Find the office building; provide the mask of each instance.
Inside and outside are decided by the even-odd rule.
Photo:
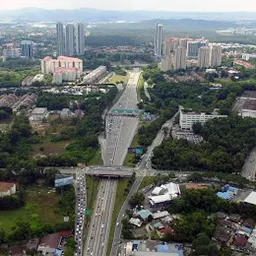
[[[210,66],[212,67],[216,67],[221,65],[222,57],[222,50],[221,46],[213,45],[212,47],[211,45],[210,54]]]
[[[207,67],[211,66],[210,65],[210,47],[206,46],[199,48],[198,63],[198,67],[202,68]]]
[[[179,44],[179,38],[170,37],[166,37],[163,44],[163,55],[166,56],[167,56],[174,53],[177,48],[178,48]]]
[[[56,24],[57,38],[57,56],[61,56],[64,55],[65,51],[64,52],[65,48],[65,41],[64,32],[64,28],[62,23],[58,23]]]
[[[154,52],[157,57],[161,57],[162,55],[162,49],[163,33],[163,25],[161,24],[157,24],[156,26],[154,42]]]
[[[82,55],[84,54],[85,42],[85,35],[84,24],[80,23],[79,22],[76,26],[75,35],[75,43],[76,55]]]
[[[65,30],[65,55],[68,56],[74,56],[75,52],[75,29],[73,24],[67,24]]]
[[[228,116],[226,115],[221,115],[213,114],[209,115],[204,113],[191,111],[187,112],[183,111],[185,110],[180,110],[180,114],[179,123],[181,129],[188,130],[192,130],[192,128],[193,124],[199,122],[203,125],[207,120],[217,118],[225,118]]]
[[[7,44],[3,46],[4,50],[3,48],[3,61],[5,61],[9,59],[13,59],[21,57],[20,56],[20,52],[18,48],[15,48],[14,44],[12,43],[8,44]]]
[[[246,53],[242,54],[242,59],[246,61],[250,60],[251,59],[255,59],[256,58],[256,54],[251,54]]]
[[[175,70],[184,69],[186,68],[186,48],[182,47],[183,46],[178,46],[178,47],[175,51],[174,62],[175,60],[174,64],[174,68]]]
[[[21,57],[26,58],[33,58],[34,55],[33,42],[29,40],[25,40],[21,41]]]
[[[187,57],[189,58],[193,58],[197,59],[199,54],[199,50],[201,47],[208,46],[208,41],[206,40],[195,40],[193,41],[188,41],[187,44]]]

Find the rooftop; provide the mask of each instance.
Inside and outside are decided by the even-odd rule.
[[[248,100],[244,103],[243,108],[243,109],[254,110],[256,110],[256,100]]]
[[[6,192],[12,188],[15,184],[15,183],[0,182],[0,192]]]
[[[58,248],[60,241],[61,237],[62,236],[57,233],[53,233],[55,234],[52,234],[42,237],[39,244],[40,247],[47,247],[55,249]]]
[[[256,192],[254,191],[253,191],[248,195],[249,196],[245,198],[244,202],[247,203],[254,205],[256,205]]]
[[[47,111],[47,108],[43,108],[37,107],[39,108],[35,108],[32,112],[32,114],[38,114],[38,115],[46,113],[44,112]]]
[[[196,184],[189,184],[185,185],[185,188],[188,189],[207,189],[208,187],[204,185]]]

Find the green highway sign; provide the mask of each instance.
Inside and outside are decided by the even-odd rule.
[[[91,214],[91,210],[87,209],[89,210],[86,210],[85,214],[86,212],[86,215],[90,215]]]

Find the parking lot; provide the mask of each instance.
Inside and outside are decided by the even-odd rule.
[[[85,175],[83,174],[77,174],[76,186],[77,192],[77,198],[76,213],[77,215],[75,229],[75,240],[77,244],[76,253],[75,251],[75,256],[81,256],[83,255],[82,246],[82,242],[84,226],[84,222],[86,207],[86,184]]]

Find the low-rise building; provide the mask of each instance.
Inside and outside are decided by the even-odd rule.
[[[227,115],[208,114],[202,112],[188,111],[180,110],[180,113],[179,124],[182,130],[183,129],[188,130],[192,130],[192,128],[193,124],[199,122],[202,124],[203,124],[208,120],[216,118],[227,118]]]
[[[63,119],[69,119],[73,117],[74,115],[74,113],[68,108],[63,108],[60,114],[60,118]]]
[[[105,74],[107,70],[106,66],[99,66],[99,67],[91,72],[83,78],[83,84],[91,84],[98,80],[99,79]]]
[[[41,121],[45,118],[47,117],[48,112],[47,108],[40,107],[36,107],[32,112],[30,118],[29,117],[30,121]]]
[[[1,182],[0,183],[0,197],[9,196],[10,196],[16,193],[16,185],[15,183]]]

